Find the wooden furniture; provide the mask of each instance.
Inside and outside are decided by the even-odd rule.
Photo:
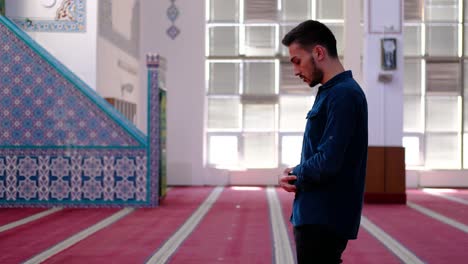
[[[406,203],[405,168],[405,153],[403,147],[396,147],[370,146],[368,150],[368,160],[367,167],[366,184],[364,200],[367,203]]]

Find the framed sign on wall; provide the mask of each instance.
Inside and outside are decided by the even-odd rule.
[[[381,39],[381,66],[383,70],[395,70],[397,67],[396,57],[397,47],[397,42],[395,38],[385,38]]]

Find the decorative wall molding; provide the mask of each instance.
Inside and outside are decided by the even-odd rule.
[[[172,25],[168,28],[166,32],[169,37],[174,40],[180,33],[180,29],[176,26],[175,25],[175,20],[178,18],[179,14],[179,10],[177,6],[175,4],[175,0],[169,0],[171,1],[171,5],[168,8],[166,12],[168,18],[171,22]]]
[[[54,19],[46,18],[48,19],[22,17],[11,17],[12,20],[21,28],[26,31],[41,32],[86,32],[86,0],[62,0],[59,5],[54,5],[57,7],[56,14]]]

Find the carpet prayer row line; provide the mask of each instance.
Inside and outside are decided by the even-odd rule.
[[[173,187],[168,193],[160,207],[152,209],[128,209],[122,215],[122,209],[81,209],[63,208],[47,214],[49,209],[26,208],[20,209],[0,209],[0,263],[72,263],[216,263],[275,263],[282,251],[278,251],[277,231],[285,227],[289,241],[290,259],[285,261],[293,263],[294,241],[289,218],[292,207],[293,195],[276,188],[272,190],[277,197],[282,215],[280,226],[271,226],[272,209],[267,196],[267,188],[261,187],[238,188],[234,187]],[[407,190],[408,205],[386,205],[364,204],[363,217],[383,233],[387,240],[378,235],[374,229],[362,225],[357,240],[350,241],[343,257],[345,263],[409,263],[404,254],[414,258],[416,263],[457,263],[467,259],[468,237],[468,209],[468,191],[435,195],[419,190]],[[409,205],[421,207],[459,223],[457,228],[421,212]],[[187,219],[194,219],[194,213],[198,218],[189,225]],[[159,254],[156,262],[151,258]],[[450,197],[456,197],[458,201],[450,200]],[[171,247],[173,251],[161,251]]]

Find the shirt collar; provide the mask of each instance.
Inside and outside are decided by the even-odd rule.
[[[320,86],[319,90],[322,90],[333,87],[336,83],[340,82],[346,79],[353,78],[351,70],[346,70],[348,71],[344,71],[336,75],[321,86]]]

